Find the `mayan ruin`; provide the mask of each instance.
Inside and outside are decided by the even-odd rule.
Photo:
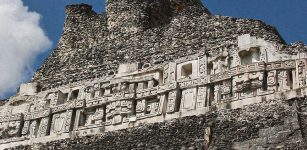
[[[212,14],[199,0],[106,0],[106,13],[99,14],[92,10],[92,6],[85,4],[70,5],[65,8],[66,18],[62,35],[58,45],[35,74],[30,82],[21,84],[18,92],[7,100],[0,102],[0,149],[14,150],[59,149],[108,149],[112,150],[129,149],[181,150],[212,149],[235,149],[239,150],[254,149],[307,149],[307,45],[300,43],[287,44],[275,28],[258,20],[229,17]]]

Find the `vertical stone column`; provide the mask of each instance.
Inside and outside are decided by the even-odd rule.
[[[278,91],[281,91],[290,90],[290,82],[288,78],[289,74],[290,73],[286,70],[279,70],[277,71],[278,77],[277,75],[278,83]]]
[[[66,115],[66,119],[64,128],[64,132],[66,133],[70,132],[71,126],[72,126],[72,122],[73,118],[72,119],[73,115],[73,110],[67,110]]]
[[[260,49],[260,61],[267,63],[268,62],[267,53],[267,49],[265,47],[261,46]]]
[[[297,60],[296,63],[296,70],[297,74],[296,72],[297,75],[296,75],[298,83],[297,84],[297,88],[300,88],[306,86],[306,70],[307,72],[306,66],[307,68],[306,64],[306,60],[304,59],[299,59],[301,60]]]
[[[29,132],[30,125],[30,121],[28,119],[26,122],[25,120],[22,130],[22,136],[27,136]]]
[[[195,110],[196,106],[197,92],[197,88],[192,88],[188,89],[182,90],[181,102],[181,106],[180,108],[181,112],[184,111],[186,111]]]
[[[81,109],[77,109],[79,110],[76,110],[76,116],[75,117],[73,130],[77,130],[79,128],[79,124],[81,117],[81,113],[85,110]]]
[[[202,87],[198,87],[198,93],[197,91],[198,95],[197,96],[196,109],[199,108],[205,107],[205,103],[207,98],[207,87],[205,86],[200,86]]]
[[[136,111],[136,116],[139,117],[143,117],[145,115],[146,105],[146,100],[144,99],[140,100],[137,100]]]
[[[268,91],[273,91],[273,92],[277,91],[277,74],[276,70],[270,70],[272,71],[268,71],[267,82],[268,87],[267,88]]]
[[[47,136],[50,129],[50,124],[51,126],[50,121],[50,117],[44,117],[46,118],[42,118],[40,124],[37,135],[37,137],[42,137]]]
[[[30,124],[29,133],[29,137],[32,138],[36,138],[37,130],[37,123],[38,125],[37,120],[32,120]]]
[[[208,71],[207,68],[208,70],[208,59],[207,55],[206,55],[202,56],[202,57],[198,59],[199,67],[199,76],[206,76]]]
[[[167,112],[168,113],[174,113],[178,107],[179,104],[178,103],[177,97],[178,91],[176,90],[172,90],[174,91],[170,91],[168,97]]]
[[[170,62],[166,67],[165,65],[164,72],[164,84],[171,84],[176,83],[176,66],[177,64],[173,62]],[[176,111],[180,104],[179,105],[178,94],[178,90],[177,89],[170,91],[168,94],[167,109],[167,113],[172,113]]]

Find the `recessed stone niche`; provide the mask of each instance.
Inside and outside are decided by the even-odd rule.
[[[190,61],[177,65],[177,77],[178,79],[189,78],[193,78],[197,76],[198,72],[197,73],[198,69],[197,60],[194,60]]]
[[[246,65],[258,62],[260,62],[260,49],[258,48],[251,48],[248,50],[244,50],[239,52],[239,54],[241,61],[241,65]]]

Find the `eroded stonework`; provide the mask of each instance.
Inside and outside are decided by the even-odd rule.
[[[0,106],[0,140],[1,148],[5,148],[23,145],[35,145],[67,138],[80,138],[84,136],[100,134],[114,134],[112,131],[140,126],[150,123],[168,124],[169,120],[197,115],[212,114],[206,117],[206,121],[197,126],[197,137],[202,136],[199,140],[201,144],[193,148],[217,149],[221,148],[246,149],[269,148],[263,145],[270,145],[270,141],[260,139],[264,137],[275,142],[274,148],[285,145],[284,140],[291,144],[304,145],[304,139],[307,134],[304,96],[307,92],[307,47],[303,44],[286,45],[275,29],[259,21],[218,16],[214,16],[196,0],[172,0],[166,1],[160,0],[148,1],[108,0],[107,5],[107,12],[103,14],[97,14],[91,10],[91,6],[83,4],[70,6],[66,8],[67,17],[63,34],[58,46],[34,77],[32,82],[21,85],[18,93]],[[232,136],[220,137],[224,134],[218,129],[229,130],[229,133],[236,134],[246,138],[239,138],[231,142],[222,143],[217,139],[231,140]],[[228,123],[234,128],[221,127],[224,121]],[[261,122],[259,126],[252,126],[257,119]],[[191,137],[189,130],[182,129],[184,133]],[[250,120],[247,126],[238,124],[244,124],[244,120]],[[111,147],[104,149],[122,149],[123,147]],[[63,148],[83,149],[81,147],[67,147]],[[281,137],[274,137],[266,133],[275,134]],[[269,123],[272,116],[277,119]],[[257,129],[254,134],[249,128]],[[255,115],[260,118],[248,118]],[[170,149],[168,145],[161,149]],[[192,120],[197,122],[201,117]],[[280,138],[291,135],[291,138]],[[190,126],[183,122],[182,126]],[[264,109],[270,112],[260,110]]]

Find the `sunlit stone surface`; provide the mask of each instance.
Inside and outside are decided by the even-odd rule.
[[[0,102],[0,149],[12,147],[16,149],[161,149],[255,149],[280,148],[304,149],[307,133],[306,122],[307,101],[305,97],[307,90],[307,46],[301,43],[287,45],[275,29],[258,20],[244,19],[212,15],[198,0],[155,0],[149,1],[107,0],[106,5],[106,13],[96,14],[89,5],[84,4],[67,6],[66,11],[67,16],[63,34],[57,47],[34,76],[32,82],[21,85],[18,93],[5,102]]]

